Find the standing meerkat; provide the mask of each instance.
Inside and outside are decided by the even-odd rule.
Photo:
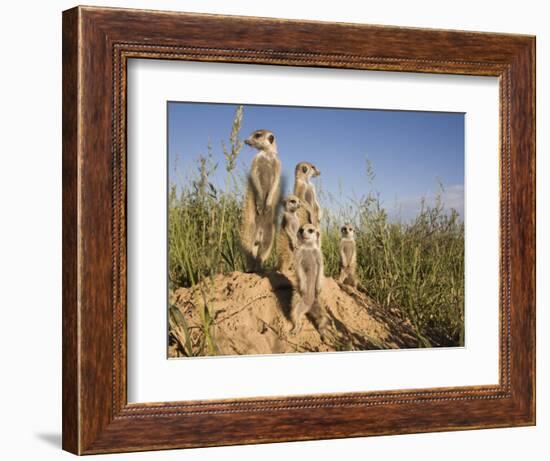
[[[300,199],[294,195],[289,195],[283,202],[284,210],[281,222],[277,246],[279,253],[279,270],[282,272],[287,272],[292,270],[294,258],[293,253],[297,246],[298,232],[300,226],[300,222],[297,213],[301,205]]]
[[[294,194],[302,200],[303,211],[300,212],[300,223],[302,224],[309,223],[318,226],[321,219],[321,209],[316,196],[315,186],[310,182],[310,178],[317,177],[321,174],[318,168],[314,165],[308,162],[301,162],[296,165],[295,172]]]
[[[270,130],[256,130],[244,142],[249,146],[255,148],[257,152],[252,161],[243,210],[241,237],[242,248],[247,262],[248,270],[256,271],[260,269],[269,256],[272,248],[275,234],[276,207],[279,200],[281,167],[274,135]]]
[[[341,283],[350,285],[355,288],[357,287],[356,270],[356,251],[355,232],[354,227],[350,224],[345,224],[341,229],[340,256],[340,273],[339,282]]]
[[[303,318],[309,311],[321,312],[320,299],[323,283],[323,258],[320,247],[320,233],[317,227],[311,224],[306,224],[301,226],[298,232],[298,244],[294,254],[294,263],[297,281],[296,290],[293,300],[292,314],[293,328],[291,333],[296,334],[300,332],[302,325]]]

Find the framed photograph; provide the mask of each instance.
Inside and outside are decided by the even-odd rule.
[[[86,454],[531,425],[535,424],[535,38],[531,36],[87,7],[79,7],[63,12],[63,449],[78,454]]]

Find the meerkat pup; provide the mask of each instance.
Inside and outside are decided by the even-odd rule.
[[[241,243],[247,262],[248,270],[256,271],[260,269],[269,256],[272,248],[275,234],[276,216],[276,208],[279,200],[281,167],[274,134],[267,130],[256,130],[244,142],[250,147],[255,148],[257,152],[252,161],[244,203],[241,236]]]
[[[315,188],[314,184],[310,182],[310,178],[317,177],[321,174],[318,168],[314,165],[308,162],[301,162],[296,165],[295,172],[294,194],[302,201],[302,205],[303,211],[300,212],[300,223],[302,224],[309,223],[318,226],[321,218],[321,209],[317,199]]]
[[[323,258],[320,246],[320,233],[317,227],[311,224],[306,224],[301,226],[298,232],[298,242],[296,250],[294,252],[294,265],[297,279],[295,296],[293,298],[292,318],[293,324],[292,334],[296,334],[300,332],[302,325],[303,317],[309,312],[313,310],[318,312],[322,311],[320,304],[320,296],[323,284]]]
[[[355,273],[356,269],[356,253],[355,230],[353,226],[348,223],[341,227],[340,258],[340,273],[339,282],[350,285],[355,288],[357,287],[357,281]]]
[[[279,270],[282,272],[288,272],[292,270],[294,258],[293,253],[297,246],[298,232],[300,225],[299,219],[297,212],[301,205],[300,199],[294,195],[289,195],[283,202],[284,211],[282,217],[277,246],[279,253]]]

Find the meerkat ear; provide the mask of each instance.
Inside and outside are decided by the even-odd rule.
[[[268,137],[269,142],[272,144],[273,144],[275,138],[273,134],[270,134]]]
[[[308,167],[305,165],[301,167],[303,168],[302,169],[303,173],[306,173],[308,171]]]
[[[320,232],[318,230],[316,232],[317,240],[318,244],[320,241]]]

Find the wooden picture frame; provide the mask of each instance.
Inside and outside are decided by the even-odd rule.
[[[85,454],[301,440],[531,425],[535,424],[535,37],[527,36],[287,20],[86,7],[79,7],[63,12],[63,449],[78,454]],[[131,58],[207,61],[451,74],[497,76],[500,83],[500,157],[501,163],[500,240],[500,380],[498,385],[303,396],[140,404],[128,404],[126,394],[126,149],[126,62]]]

